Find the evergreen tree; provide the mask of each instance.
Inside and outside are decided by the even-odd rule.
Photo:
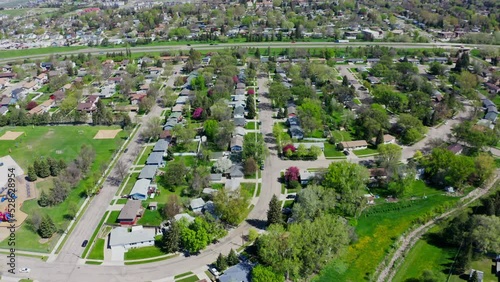
[[[48,158],[47,160],[49,167],[50,171],[50,175],[53,176],[57,176],[59,173],[60,172],[59,163],[58,161],[52,158]]]
[[[167,230],[163,233],[162,242],[162,247],[165,252],[169,253],[173,253],[178,251],[179,249],[180,237],[180,231],[178,223],[174,220],[172,220],[169,229]]]
[[[226,269],[228,265],[227,266],[227,261],[225,257],[220,253],[217,259],[215,264],[216,268],[220,271],[222,271]]]
[[[231,249],[227,257],[227,263],[230,267],[231,266],[235,265],[239,263],[239,261],[238,257],[236,253],[233,249]]]
[[[58,163],[58,167],[60,171],[66,169],[67,166],[64,160],[60,159]]]
[[[342,86],[346,86],[345,87],[349,86],[349,82],[347,76],[343,76],[342,82]]]
[[[477,271],[474,271],[470,279],[468,280],[471,282],[476,282],[480,281],[478,279]]]
[[[248,111],[247,118],[250,119],[254,119],[256,115],[255,103],[254,102],[254,97],[253,95],[249,95],[247,98],[246,102]]]
[[[40,166],[40,174],[38,176],[42,178],[46,178],[46,177],[50,176],[50,167],[48,162],[44,160],[42,160],[39,162]]]
[[[39,235],[43,238],[50,238],[55,233],[57,228],[51,218],[47,215],[44,217],[43,217],[42,221],[40,224],[38,231]]]
[[[42,207],[48,206],[49,204],[49,200],[48,196],[45,192],[45,191],[42,190],[42,191],[38,200],[38,204]]]
[[[268,222],[269,225],[274,224],[282,224],[283,222],[281,209],[281,205],[276,195],[273,195],[273,196],[269,204],[269,208],[267,212],[267,216]]]
[[[384,143],[384,136],[383,131],[384,130],[380,129],[376,138],[376,144],[377,146]]]
[[[42,168],[42,167],[39,160],[35,160],[33,164],[34,170],[37,176],[40,176]]]
[[[461,273],[465,272],[468,268],[469,264],[472,259],[472,247],[470,244],[466,244],[468,245],[465,245],[463,250],[460,253],[457,258],[456,263],[456,270],[460,273]]]
[[[261,57],[260,50],[259,48],[256,48],[255,55],[255,57],[260,58]]]
[[[29,165],[28,172],[28,180],[32,182],[36,181],[37,179],[37,175],[33,165],[31,165],[30,167]]]

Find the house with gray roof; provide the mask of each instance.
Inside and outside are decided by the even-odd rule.
[[[237,135],[232,138],[231,139],[231,145],[230,143],[231,152],[241,152],[243,148],[243,137],[239,135]]]
[[[151,180],[147,179],[140,179],[138,180],[137,180],[133,187],[133,188],[129,195],[131,199],[138,200],[146,200],[148,196],[149,187],[151,183]]]
[[[231,178],[225,182],[225,184],[224,188],[228,191],[234,191],[238,189],[241,185],[241,178]]]
[[[5,114],[9,111],[7,106],[1,106],[0,109],[0,115],[7,115]]]
[[[233,136],[239,135],[240,136],[245,136],[246,134],[246,130],[242,127],[238,127],[240,126],[236,127],[235,128],[233,132]]]
[[[193,212],[197,213],[201,213],[203,208],[205,204],[205,201],[201,198],[195,198],[197,199],[192,199],[190,202],[190,207]]]
[[[246,126],[247,121],[246,120],[245,118],[233,118],[233,123],[234,121],[235,126],[239,126],[242,127]]]
[[[238,164],[233,164],[229,169],[225,171],[225,174],[231,179],[237,178],[242,179],[244,175],[242,165]]]
[[[296,139],[302,139],[304,138],[304,134],[302,128],[299,126],[294,125],[289,128],[289,133],[291,137],[291,138]]]
[[[122,224],[123,225],[134,225],[138,217],[142,216],[142,204],[141,206],[142,201],[138,200],[128,200],[127,202],[121,210],[119,215],[117,219],[118,223]]]
[[[109,245],[111,249],[116,248],[122,248],[126,250],[133,248],[136,248],[148,246],[154,246],[156,233],[155,229],[149,228],[144,228],[141,226],[134,226],[130,232],[128,227],[119,227],[115,228],[110,232],[109,239]]]
[[[186,213],[181,213],[183,214],[178,214],[174,216],[174,219],[178,222],[184,219],[189,223],[192,223],[193,222],[195,218],[190,215]]]
[[[245,114],[245,110],[244,107],[240,106],[238,106],[234,108],[233,117],[236,118],[244,118]]]
[[[159,139],[155,145],[152,152],[159,152],[163,154],[163,156],[166,156],[167,154],[167,148],[168,150],[169,143],[167,140],[163,139]]]
[[[156,165],[160,167],[164,167],[165,165],[165,161],[163,158],[163,153],[159,152],[152,152],[146,161],[146,165]]]
[[[251,264],[242,262],[235,265],[231,267],[224,271],[224,273],[219,277],[219,281],[222,282],[250,282],[251,280],[251,272],[254,266]]]
[[[493,122],[495,122],[497,119],[498,114],[497,113],[492,111],[492,112],[485,113],[487,114],[485,115],[484,119],[489,120]]]
[[[156,175],[156,173],[158,166],[156,165],[148,165],[144,166],[139,175],[138,179],[146,179],[153,180]]]
[[[237,83],[236,88],[237,89],[245,89],[245,84],[243,83]]]
[[[220,174],[210,174],[210,181],[213,182],[217,182],[222,180],[222,174],[218,173]]]

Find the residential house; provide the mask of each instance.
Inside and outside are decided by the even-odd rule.
[[[3,96],[1,100],[0,101],[0,106],[9,106],[11,103],[11,98],[6,96]]]
[[[135,94],[130,94],[129,97],[130,101],[132,105],[138,105],[143,98],[147,96],[147,94],[145,93],[133,93]]]
[[[64,99],[66,95],[63,91],[59,90],[55,92],[50,96],[50,99],[54,100],[56,103],[57,104],[61,103]]]
[[[97,95],[102,98],[108,98],[112,97],[115,93],[115,86],[114,84],[112,85],[107,85],[102,88],[100,93]]]
[[[55,103],[54,100],[50,99],[47,100],[33,108],[28,112],[28,114],[33,115],[37,114],[41,114],[49,111]]]
[[[489,120],[494,123],[497,119],[498,113],[494,112],[490,111],[492,112],[487,112],[484,118],[484,119]]]
[[[293,105],[291,105],[287,107],[287,110],[288,118],[295,117],[297,114],[296,107]]]
[[[245,118],[233,118],[233,123],[234,121],[235,126],[239,126],[242,127],[246,126],[247,121],[246,120]]]
[[[345,150],[354,150],[365,149],[368,147],[368,143],[364,140],[357,140],[355,141],[347,141],[341,142]]]
[[[17,88],[11,91],[11,97],[14,101],[14,103],[17,103],[17,101],[23,100],[25,96],[26,93],[24,89],[22,88]]]
[[[302,128],[300,126],[294,125],[290,127],[288,131],[292,139],[299,139],[299,140],[304,138],[304,134]]]
[[[307,170],[300,170],[299,174],[300,176],[300,181],[301,185],[307,185],[311,179],[312,180],[316,175],[316,173],[315,172],[311,172]]]
[[[383,144],[395,144],[396,142],[396,138],[393,136],[388,134],[384,134],[383,137]],[[374,144],[376,143],[376,137],[375,137],[371,139],[371,143]]]
[[[152,152],[158,152],[162,153],[165,158],[167,155],[167,151],[169,146],[169,142],[167,140],[163,139],[159,139],[155,145]]]
[[[233,114],[233,117],[236,118],[244,118],[245,116],[245,111],[244,107],[240,106],[236,107],[235,107]]]
[[[28,92],[32,92],[38,90],[39,88],[39,86],[35,79],[24,83],[22,87]]]
[[[7,87],[9,83],[9,79],[7,78],[0,78],[0,90]]]
[[[144,228],[141,226],[133,226],[130,232],[128,227],[119,227],[115,228],[110,232],[109,237],[109,246],[115,253],[115,249],[120,248],[123,252],[129,249],[150,246],[154,246],[155,242],[155,237],[156,233],[155,229],[149,228]]]
[[[235,177],[237,178],[232,178],[227,180],[224,185],[225,185],[224,188],[228,191],[234,191],[238,189],[241,185],[241,178]]]
[[[183,214],[178,214],[174,216],[174,219],[178,222],[182,220],[186,220],[186,222],[191,223],[196,219],[190,215],[186,213],[181,213]]]
[[[457,143],[456,143],[454,144],[453,144],[447,147],[447,149],[453,153],[453,154],[457,155],[461,154],[463,150],[463,146]]]
[[[11,72],[7,72],[5,73],[0,73],[0,78],[5,78],[12,79],[16,77],[18,75],[15,73]]]
[[[148,209],[152,211],[153,211],[157,210],[158,206],[158,202],[150,202],[148,205]]]
[[[166,162],[165,161],[163,158],[164,157],[164,153],[160,152],[152,152],[147,159],[146,164],[147,165],[156,165],[160,167],[164,167]]]
[[[347,59],[348,64],[349,63],[360,64],[364,63],[364,59],[360,58],[354,58],[350,59]]]
[[[155,177],[158,166],[154,165],[147,165],[143,167],[139,175],[138,179],[144,179],[153,180]]]
[[[185,105],[183,104],[177,104],[172,108],[172,112],[177,113],[181,113],[183,110]]]
[[[210,174],[210,181],[213,182],[218,182],[222,181],[222,174],[218,173],[219,174]]]
[[[494,94],[500,94],[500,87],[492,83],[485,83],[485,87],[487,88],[489,93]]]
[[[245,89],[235,89],[234,93],[236,97],[237,96],[244,96],[246,93]]]
[[[370,180],[377,180],[386,179],[388,175],[386,170],[383,168],[371,168],[373,169],[369,169],[370,176]]]
[[[177,101],[176,99],[176,104],[183,104],[183,105],[187,104],[188,100],[189,102],[189,97],[185,96],[178,96]]]
[[[179,95],[180,96],[192,96],[193,92],[190,90],[186,88],[184,89],[182,89]]]
[[[99,97],[95,95],[90,95],[89,97],[88,95],[86,102],[79,103],[77,106],[77,110],[79,111],[92,112],[96,110],[97,109],[96,104],[99,99]]]
[[[119,215],[117,219],[119,224],[126,225],[134,225],[136,222],[138,217],[141,217],[143,212],[142,204],[142,201],[136,200],[128,200],[127,202],[121,210]]]
[[[233,137],[232,136],[230,144],[231,152],[234,153],[242,152],[243,146],[243,137],[239,135],[237,135]]]
[[[246,130],[242,127],[235,127],[234,131],[233,132],[233,136],[239,135],[240,136],[245,136],[246,134]]]
[[[114,85],[115,86],[120,84],[123,80],[123,78],[119,76],[118,77],[114,77],[108,78],[107,82],[109,86],[110,85]]]
[[[50,70],[53,66],[54,65],[50,62],[41,62],[40,64],[40,68],[41,68],[45,71],[46,71]]]
[[[474,274],[475,272],[477,276],[477,282],[483,282],[484,276],[484,272],[482,271],[477,270],[473,269],[471,269],[469,277],[469,281],[473,281],[471,280]]]
[[[172,140],[172,135],[170,130],[163,130],[161,134],[160,135],[160,139],[162,139],[166,140],[170,142],[171,138]]]
[[[243,83],[237,83],[236,88],[237,89],[245,89],[245,84]]]
[[[287,122],[288,126],[300,126],[300,119],[299,121],[298,117],[294,116],[290,116],[289,118],[288,116]]]
[[[151,180],[143,178],[144,179],[141,179],[137,180],[133,187],[131,192],[130,193],[130,198],[136,200],[146,200],[148,196],[149,189],[151,182]]]
[[[224,273],[220,276],[219,277],[218,281],[221,282],[251,282],[251,273],[254,266],[254,265],[251,264],[246,262],[241,262],[231,267],[224,271]]]
[[[0,106],[0,115],[1,115],[3,116],[7,114],[9,110],[7,106]]]
[[[372,76],[370,76],[366,78],[368,82],[373,85],[374,84],[378,84],[380,83],[380,79],[376,77]]]
[[[298,146],[303,145],[306,149],[310,149],[311,147],[315,146],[321,149],[321,151],[324,151],[324,143],[318,142],[311,142],[307,143],[303,142],[305,143],[295,143],[292,145],[296,148],[298,148]]]
[[[233,164],[229,169],[225,171],[225,174],[227,178],[232,179],[236,178],[239,179],[243,179],[244,175],[243,170],[243,168],[241,164]]]
[[[205,201],[201,198],[195,198],[197,199],[192,199],[190,202],[190,207],[193,212],[197,213],[201,213],[205,204]]]

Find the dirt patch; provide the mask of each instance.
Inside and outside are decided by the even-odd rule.
[[[94,139],[114,139],[116,136],[121,130],[122,129],[118,129],[116,130],[99,130],[95,136],[94,135]]]
[[[4,135],[0,137],[0,140],[14,140],[16,139],[24,133],[25,132],[18,132],[7,131]]]

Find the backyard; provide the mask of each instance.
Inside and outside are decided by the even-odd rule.
[[[326,158],[346,158],[342,151],[338,151],[336,147],[336,145],[328,143],[324,143],[324,154]]]

